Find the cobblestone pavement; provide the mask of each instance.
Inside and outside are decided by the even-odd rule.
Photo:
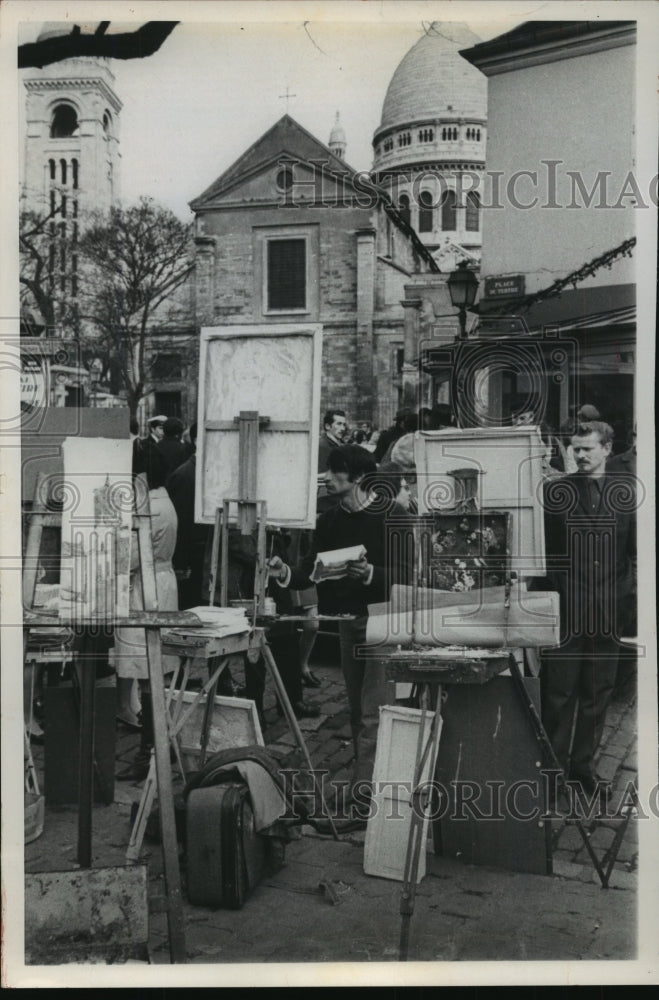
[[[638,833],[636,818],[631,819],[614,865],[609,890],[603,891],[576,825],[553,819],[553,877],[500,871],[427,854],[427,874],[418,887],[410,941],[410,960],[632,959],[636,951]],[[401,883],[363,874],[363,832],[349,833],[336,842],[304,826],[300,838],[287,845],[285,866],[258,886],[242,911],[214,910],[184,904],[188,957],[191,963],[398,961]],[[329,645],[313,670],[323,681],[320,689],[307,689],[304,697],[319,704],[323,713],[318,719],[300,720],[313,765],[328,768],[334,780],[348,780],[352,749],[343,681]],[[633,696],[610,707],[598,764],[601,775],[612,782],[614,803],[636,777],[636,702]],[[114,805],[94,807],[94,865],[123,865],[133,803],[139,800],[141,786],[116,783]],[[77,816],[75,807],[48,808],[44,835],[26,847],[27,871],[75,868]],[[265,743],[284,767],[300,767],[303,758],[285,723],[276,713],[270,681],[265,702]],[[588,840],[605,865],[619,819],[601,819],[586,823]],[[150,954],[154,963],[168,962],[166,918],[162,912],[150,914]],[[148,864],[151,894],[164,892],[160,848],[145,840],[142,859]],[[117,757],[120,762],[131,759],[138,737],[118,732]],[[330,880],[335,888],[334,905],[319,885]],[[41,766],[42,751],[37,751],[37,766]]]

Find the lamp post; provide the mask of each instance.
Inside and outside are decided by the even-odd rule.
[[[469,269],[467,261],[462,260],[455,271],[450,274],[447,282],[452,305],[458,309],[460,331],[459,340],[466,340],[466,313],[468,308],[473,305],[478,287],[478,280],[472,270]]]

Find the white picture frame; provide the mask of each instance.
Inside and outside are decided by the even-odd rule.
[[[451,510],[456,502],[455,481],[448,473],[457,469],[472,468],[479,473],[478,480],[479,505],[483,508],[510,512],[512,516],[511,543],[511,570],[524,577],[544,576],[546,572],[542,494],[544,446],[538,427],[526,425],[519,427],[484,428],[453,428],[415,434],[414,449],[418,486],[419,514],[428,513],[434,510]]]

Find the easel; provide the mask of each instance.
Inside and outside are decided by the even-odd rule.
[[[239,497],[235,499],[224,499],[222,508],[217,507],[212,547],[209,590],[211,606],[214,602],[218,573],[218,562],[220,562],[220,604],[226,607],[228,603],[229,524],[231,504],[237,505],[237,527],[242,535],[250,535],[257,528],[257,545],[252,618],[254,627],[265,612],[265,593],[268,581],[268,563],[266,549],[267,506],[265,501],[257,500],[258,446],[259,427],[269,426],[270,418],[253,411],[241,411],[233,422],[239,428]],[[263,629],[259,629],[260,649],[288,724],[313,778],[315,788],[325,806],[323,787],[318,781],[305,741]],[[213,688],[206,703],[206,716],[211,717],[214,693]],[[332,816],[326,811],[334,838],[338,841],[338,833]],[[221,539],[221,562],[219,557]]]
[[[146,651],[153,709],[155,764],[161,812],[161,830],[165,883],[165,902],[167,913],[171,962],[186,962],[186,951],[168,738],[160,637],[161,628],[178,626],[195,627],[201,624],[196,616],[181,612],[158,612],[157,595],[148,496],[145,490],[145,503],[133,515],[133,532],[137,534],[139,565],[142,582],[144,611],[130,612],[128,617],[109,620],[100,616],[74,622],[74,626],[81,636],[80,669],[81,680],[80,709],[78,829],[77,859],[82,869],[90,869],[92,860],[93,751],[94,743],[95,673],[95,630],[102,626],[145,629]],[[35,504],[30,516],[23,575],[24,599],[24,629],[62,625],[58,615],[48,615],[33,611],[42,533],[45,526],[61,527],[61,513],[48,512],[46,498],[46,478],[42,476],[37,484]]]
[[[419,790],[424,765],[431,750],[435,753],[438,743],[437,727],[442,698],[442,683],[459,683],[455,673],[456,664],[450,663],[450,654],[446,653],[443,657],[436,651],[437,663],[432,663],[433,653],[401,649],[388,657],[389,675],[398,680],[413,680],[422,686],[422,717],[417,745],[413,787],[413,809],[406,856],[404,882],[400,906],[401,922],[399,957],[402,962],[408,958],[410,922],[414,909],[420,852],[423,846],[421,840],[427,802],[421,804]],[[487,670],[482,670],[481,683],[508,668],[525,714],[531,725],[534,737],[544,761],[555,770],[558,787],[569,797],[566,776],[559,763],[544,729],[539,713],[525,686],[522,669],[512,649],[503,648],[490,650],[494,655]],[[573,818],[603,888],[607,888],[615,860],[631,816],[630,808],[614,838],[605,871],[596,855],[580,817]],[[412,646],[416,635],[417,591],[421,577],[421,549],[417,526],[415,526],[415,567],[412,598]],[[423,736],[430,686],[437,686],[436,708],[429,735],[424,746]],[[468,510],[478,510],[475,489],[463,489],[464,507],[458,506],[453,513],[464,513]],[[511,575],[508,569],[505,575],[504,636],[509,613],[512,583]],[[481,666],[477,661],[483,657],[474,657],[472,683]],[[481,667],[488,667],[484,660]]]

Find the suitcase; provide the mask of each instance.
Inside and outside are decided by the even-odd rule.
[[[237,781],[193,789],[187,797],[186,824],[188,900],[195,905],[240,909],[262,877],[265,866],[265,838],[256,833],[248,786]]]

